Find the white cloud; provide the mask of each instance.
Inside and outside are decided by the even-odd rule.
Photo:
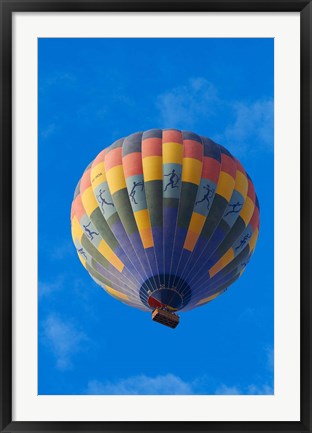
[[[61,83],[72,83],[76,82],[76,78],[74,74],[67,72],[64,73],[60,72],[56,72],[49,75],[43,82],[40,87],[40,90],[44,90],[47,87],[59,85]]]
[[[204,78],[198,77],[190,80],[184,85],[176,87],[158,96],[156,104],[163,127],[186,129],[195,128],[203,124],[212,127],[216,119],[220,119],[224,122],[220,131],[209,132],[207,128],[208,136],[231,150],[235,156],[240,156],[247,152],[265,151],[269,152],[273,151],[274,136],[273,132],[274,116],[274,103],[272,98],[250,101],[234,101],[220,97],[216,86]]]
[[[157,101],[157,106],[164,127],[174,127],[183,129],[192,128],[199,120],[203,120],[211,115],[216,104],[218,104],[219,100],[215,86],[204,78],[198,77],[189,80],[187,84],[182,86],[176,87],[158,96]]]
[[[45,127],[41,129],[40,133],[43,138],[48,138],[55,132],[56,128],[56,123],[51,123]]]
[[[64,281],[64,277],[63,276],[59,276],[53,281],[39,281],[38,284],[38,294],[40,298],[43,297],[50,295],[50,294],[60,290],[63,288]]]
[[[273,390],[272,386],[268,385],[269,384],[259,385],[255,385],[253,384],[246,387],[242,388],[235,386],[228,386],[224,384],[223,384],[217,388],[215,392],[216,395],[270,395],[274,394],[274,390]]]
[[[122,379],[115,383],[109,382],[102,382],[95,380],[89,381],[87,388],[87,394],[97,394],[120,395],[128,394],[137,395],[187,395],[195,393],[192,384],[184,381],[179,377],[172,374],[168,374],[164,375],[160,375],[153,377],[149,377],[145,375],[140,375],[132,377],[126,379]]]
[[[69,241],[65,242],[63,242],[63,243],[54,247],[51,251],[49,249],[50,254],[52,259],[59,260],[61,260],[67,257],[71,254],[73,255],[75,248],[73,242]]]
[[[223,384],[221,386],[216,389],[215,394],[218,395],[238,395],[243,393],[235,386],[227,386]]]
[[[274,104],[272,99],[266,99],[268,100],[255,101],[250,104],[248,104],[241,102],[232,104],[232,107],[235,118],[233,122],[227,126],[225,130],[221,135],[221,140],[223,135],[227,144],[231,145],[232,149],[247,150],[251,151],[258,150],[260,145],[262,150],[273,151],[273,145],[274,141],[273,132],[273,127],[274,119],[273,108]]]
[[[151,377],[142,374],[128,378],[120,379],[116,382],[93,380],[89,380],[85,394],[93,395],[193,395],[197,394],[208,395],[269,395],[274,394],[273,388],[267,383],[260,385],[253,384],[242,387],[234,385],[230,385],[222,384],[214,389],[206,383],[205,378],[198,378],[188,382],[173,374],[169,373],[168,374]]]
[[[274,390],[273,389],[270,385],[266,384],[260,386],[252,385],[248,386],[246,394],[253,395],[272,395],[274,394]]]
[[[274,372],[274,348],[270,346],[269,346],[265,348],[267,359],[267,367],[269,371],[273,374]]]
[[[72,367],[72,356],[81,351],[87,342],[87,338],[84,333],[76,329],[72,323],[63,320],[57,316],[52,314],[42,323],[42,340],[52,352],[56,359],[56,367],[61,370],[65,370]]]

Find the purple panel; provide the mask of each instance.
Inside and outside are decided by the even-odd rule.
[[[149,262],[152,273],[153,276],[154,274],[156,288],[158,288],[159,287],[161,283],[159,277],[159,272],[157,267],[157,263],[156,261],[154,248],[147,248],[149,249],[145,249],[146,254]]]
[[[183,269],[180,265],[179,270],[180,273],[181,271],[181,277],[184,278],[190,274],[191,274],[197,271],[198,267],[200,266],[201,260],[204,260],[205,256],[204,250],[207,245],[207,241],[204,237],[199,237],[195,248],[193,252],[191,252],[188,256],[189,260],[187,260]]]
[[[191,252],[185,249],[183,249],[181,255],[180,262],[176,270],[175,274],[179,276],[181,276],[184,271],[185,270],[190,258]]]
[[[176,208],[166,207],[163,209],[164,213],[164,252],[165,272],[166,274],[170,272],[170,268],[173,249],[174,239],[178,209]]]
[[[161,227],[152,227],[152,230],[154,242],[154,248],[158,267],[159,273],[162,274],[164,273],[164,269],[163,248],[163,228]]]
[[[187,231],[185,228],[177,228],[175,233],[174,246],[174,250],[172,259],[171,274],[173,276],[175,276],[177,271],[178,266],[183,250],[183,246],[184,244]],[[169,283],[173,283],[173,278],[170,278]]]
[[[118,246],[114,252],[120,259],[124,264],[125,266],[122,272],[123,275],[126,275],[130,277],[128,278],[135,279],[141,284],[145,281],[144,280],[142,276],[137,270],[131,262],[128,257],[120,246],[119,244]]]
[[[123,279],[119,279],[118,276],[121,276],[121,273],[117,273],[116,269],[112,267],[113,270],[109,269],[109,270],[106,269],[97,262],[93,262],[94,267],[99,274],[106,278],[118,287],[120,290],[125,289],[126,291],[130,289],[129,285]],[[135,292],[135,288],[131,286],[131,290]]]
[[[135,250],[131,243],[125,230],[120,220],[114,223],[111,228],[112,231],[121,246],[122,246],[123,250],[127,252],[127,255],[129,260],[133,265],[133,266],[136,270],[136,272],[140,274],[143,278],[144,280],[145,273],[142,266],[141,262],[139,261],[138,254]]]
[[[152,272],[150,265],[148,261],[146,253],[141,240],[139,232],[135,232],[130,235],[130,240],[134,250],[136,251],[137,256],[138,256],[141,263],[141,268],[142,266],[144,270],[144,274],[145,279],[149,278],[153,275]]]

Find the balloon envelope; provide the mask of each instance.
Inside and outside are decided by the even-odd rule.
[[[241,276],[254,251],[259,231],[259,206],[252,181],[238,160],[223,147],[207,138],[188,131],[156,129],[133,134],[117,141],[102,151],[86,169],[75,191],[71,212],[72,237],[80,260],[96,283],[118,300],[136,308],[147,311],[162,308],[168,311],[186,311],[205,304],[217,297]]]

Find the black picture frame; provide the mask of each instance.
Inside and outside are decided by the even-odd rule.
[[[1,108],[0,125],[0,162],[1,166],[0,225],[1,230],[0,271],[1,280],[0,295],[1,318],[0,325],[0,432],[114,432],[170,432],[174,431],[189,432],[205,431],[214,432],[285,432],[289,431],[312,432],[311,413],[311,273],[311,183],[311,134],[312,130],[311,91],[312,12],[311,0],[176,0],[145,1],[141,0],[95,0],[91,1],[81,0],[67,1],[55,0],[51,1],[37,0],[0,0],[1,38],[1,81],[0,104]],[[99,11],[129,12],[127,11],[164,12],[174,11],[193,12],[207,11],[230,12],[300,12],[300,46],[301,88],[300,92],[301,104],[301,145],[300,152],[301,188],[300,192],[301,204],[301,265],[300,269],[301,275],[301,321],[300,325],[301,333],[301,379],[301,414],[299,422],[79,422],[12,422],[12,232],[12,13],[17,12],[74,12],[78,11],[94,12]]]

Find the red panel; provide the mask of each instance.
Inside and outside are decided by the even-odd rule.
[[[107,151],[107,149],[105,149],[99,153],[95,159],[92,164],[92,167],[94,167],[99,164],[99,163],[104,162],[104,157]]]
[[[259,210],[256,206],[254,209],[253,215],[250,221],[250,225],[252,226],[254,232],[259,226],[259,216],[260,218],[259,211]]]
[[[148,299],[148,303],[151,307],[155,308],[160,307],[165,307],[166,305],[161,303],[161,302],[154,298],[150,296]]]
[[[247,196],[251,198],[250,199],[254,202],[255,202],[255,191],[254,186],[250,179],[248,179],[248,189]]]
[[[90,173],[91,172],[90,167],[89,169],[85,171],[81,179],[80,184],[80,193],[83,193],[87,188],[91,186],[91,182]]]
[[[141,174],[143,174],[142,160],[142,156],[141,152],[134,152],[127,155],[122,158],[125,177],[126,179],[130,176]]]
[[[75,199],[72,204],[72,215],[75,215],[77,218],[79,222],[82,217],[82,216],[86,214],[86,212],[83,206],[80,195],[78,195]]]
[[[165,143],[170,142],[183,143],[182,135],[181,131],[173,130],[165,130],[163,131],[163,135],[162,142]]]
[[[160,138],[149,138],[142,141],[142,157],[155,156],[162,156],[162,139]]]
[[[236,177],[236,163],[232,158],[227,155],[223,153],[221,153],[221,171],[225,172],[231,176],[232,176],[234,180]]]
[[[218,182],[220,170],[220,164],[216,159],[208,157],[203,157],[203,159],[202,178],[212,180],[216,185]]]
[[[183,145],[184,143],[184,148],[183,157],[188,158],[193,158],[202,161],[203,155],[203,145],[200,143],[196,141],[190,140],[184,140]]]
[[[118,148],[116,148],[109,151],[105,154],[105,170],[107,171],[111,168],[122,164],[122,148],[120,147]]]
[[[238,170],[244,174],[245,174],[245,170],[244,168],[238,159],[235,158],[236,166],[237,166],[237,170]]]

